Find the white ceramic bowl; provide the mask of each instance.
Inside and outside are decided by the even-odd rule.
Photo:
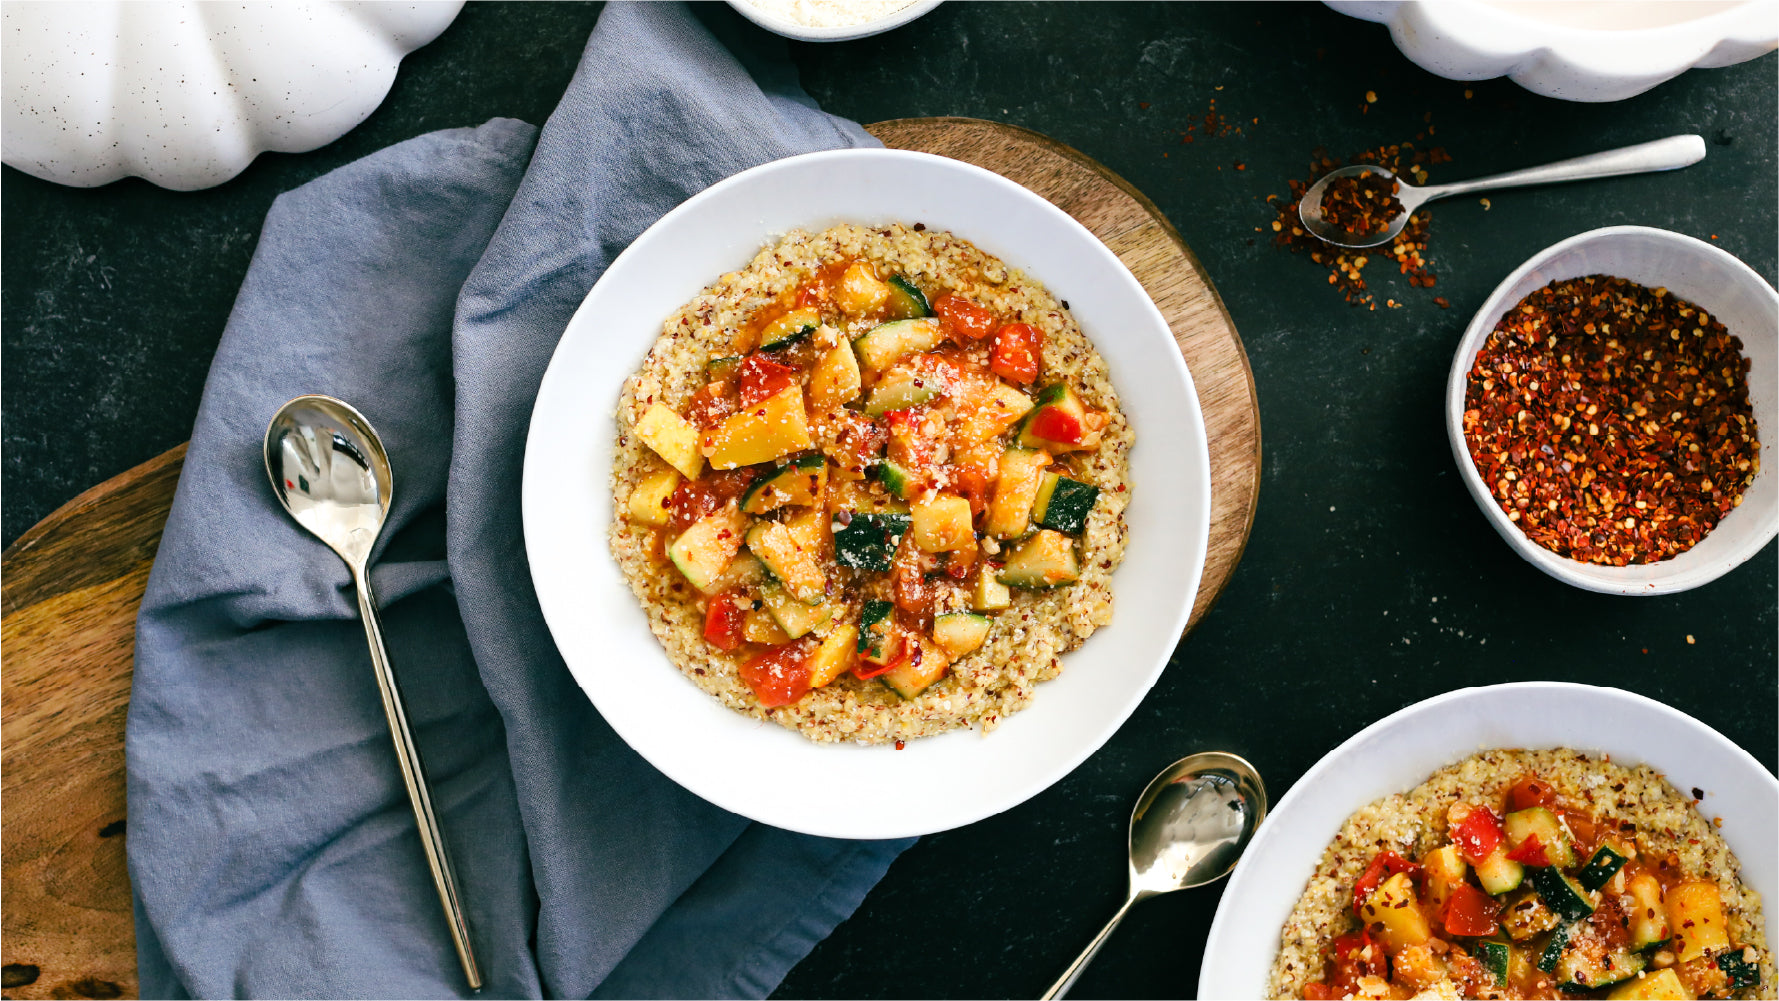
[[[796,22],[746,0],[727,0],[731,6],[749,20],[763,28],[785,37],[808,42],[830,42],[860,39],[885,32],[915,20],[939,5],[942,0],[913,0],[883,16],[859,23],[827,26],[812,26]]]
[[[1325,0],[1331,8],[1356,17],[1388,25],[1397,47],[1416,65],[1450,80],[1485,80],[1505,75],[1533,93],[1564,100],[1587,102],[1616,101],[1639,94],[1691,68],[1717,68],[1755,58],[1779,46],[1779,0],[1634,0],[1436,0]]]
[[[1767,941],[1779,940],[1774,901],[1779,901],[1779,782],[1757,760],[1717,732],[1678,710],[1627,691],[1568,683],[1534,682],[1458,690],[1412,705],[1364,729],[1323,758],[1295,784],[1268,817],[1235,870],[1223,895],[1206,944],[1197,996],[1205,998],[1262,998],[1286,919],[1300,897],[1325,848],[1351,814],[1376,799],[1417,786],[1438,769],[1486,748],[1568,748],[1611,755],[1618,764],[1647,764],[1661,771],[1676,788],[1704,790],[1703,814],[1723,818],[1721,833],[1740,861],[1743,880],[1767,900]]]
[[[1706,584],[1750,559],[1779,532],[1779,453],[1774,450],[1779,437],[1779,293],[1747,265],[1721,249],[1688,236],[1648,227],[1618,226],[1591,231],[1567,239],[1533,256],[1501,283],[1472,320],[1456,352],[1448,380],[1445,406],[1448,436],[1463,482],[1493,527],[1524,559],[1557,579],[1588,590],[1625,595],[1652,595],[1676,592]],[[1533,291],[1555,280],[1594,274],[1616,275],[1652,288],[1662,287],[1705,308],[1743,342],[1744,354],[1750,359],[1749,394],[1760,437],[1760,470],[1742,501],[1694,548],[1660,563],[1621,567],[1586,564],[1559,555],[1531,541],[1502,511],[1469,455],[1462,424],[1468,375],[1475,359],[1500,317]]]
[[[527,553],[542,610],[569,669],[605,718],[624,739],[666,775],[715,804],[765,823],[813,834],[857,838],[913,835],[955,827],[1011,808],[1068,773],[1114,732],[1158,678],[1185,625],[1205,559],[1209,513],[1209,452],[1194,388],[1168,326],[1133,276],[1103,244],[1061,210],[1004,177],[951,159],[905,151],[858,149],[802,155],[757,167],[716,184],[661,218],[616,259],[569,324],[539,389],[524,461],[523,506]],[[660,333],[663,320],[719,275],[744,265],[763,246],[794,227],[817,231],[842,221],[922,223],[963,236],[1039,280],[1064,301],[1103,355],[1138,439],[1131,454],[1132,499],[1126,513],[1132,545],[1113,579],[1116,621],[1066,657],[1063,675],[1038,687],[1034,703],[989,735],[959,730],[910,742],[902,752],[887,746],[819,745],[777,725],[748,719],[721,706],[670,666],[608,549],[609,488],[619,390]]]

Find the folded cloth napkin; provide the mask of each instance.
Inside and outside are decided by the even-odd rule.
[[[798,152],[875,143],[859,126],[822,114],[798,88],[780,43],[721,8],[692,12],[676,4],[613,4],[604,10],[569,89],[542,132],[511,119],[421,136],[337,170],[276,200],[211,369],[177,494],[142,608],[127,734],[129,853],[144,996],[443,997],[466,993],[398,773],[344,565],[282,512],[265,482],[259,442],[275,408],[303,392],[331,393],[357,405],[385,437],[394,467],[393,507],[371,575],[384,608],[384,630],[454,858],[489,996],[763,996],[863,898],[908,841],[856,842],[807,837],[751,823],[700,800],[659,774],[615,736],[572,681],[541,619],[524,554],[518,489],[527,423],[540,378],[572,312],[615,255],[667,209],[732,172]]]

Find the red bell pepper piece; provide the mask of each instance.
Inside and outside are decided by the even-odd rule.
[[[778,363],[757,352],[748,356],[742,363],[738,379],[740,403],[743,408],[752,406],[797,383],[797,369]]]
[[[1074,415],[1058,407],[1050,406],[1041,409],[1033,418],[1030,428],[1032,434],[1047,441],[1071,444],[1080,444],[1083,434],[1083,427],[1080,420]]]
[[[1503,831],[1500,823],[1489,809],[1473,808],[1454,829],[1453,835],[1462,857],[1472,864],[1480,863],[1494,852],[1503,838]]]
[[[1501,903],[1480,889],[1465,883],[1456,886],[1443,909],[1441,919],[1448,933],[1458,936],[1482,937],[1494,934],[1497,929]]]
[[[1540,867],[1548,867],[1552,864],[1547,853],[1546,848],[1536,834],[1528,836],[1522,844],[1507,854],[1507,859],[1529,865]]]
[[[1026,323],[1009,323],[999,328],[995,333],[990,356],[990,368],[993,373],[1011,382],[1022,385],[1031,383],[1037,378],[1041,364],[1044,335],[1036,328]]]
[[[741,665],[739,672],[764,707],[769,708],[792,704],[810,690],[809,657],[815,647],[812,641],[804,639],[773,648]]]
[[[979,305],[966,299],[947,293],[933,300],[932,306],[949,338],[960,346],[988,337],[995,329],[996,319],[993,313]]]

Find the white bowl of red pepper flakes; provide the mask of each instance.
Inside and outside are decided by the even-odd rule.
[[[1651,227],[1619,226],[1582,233],[1536,254],[1501,283],[1473,319],[1455,355],[1447,386],[1447,434],[1464,483],[1490,523],[1521,556],[1556,579],[1591,591],[1631,595],[1669,594],[1709,583],[1748,560],[1779,534],[1779,475],[1773,472],[1779,429],[1779,292],[1736,257],[1695,238]]]

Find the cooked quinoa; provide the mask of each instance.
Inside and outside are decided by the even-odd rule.
[[[1634,824],[1636,853],[1658,855],[1673,853],[1685,878],[1712,881],[1719,889],[1730,939],[1760,950],[1760,983],[1732,996],[1773,997],[1776,982],[1772,957],[1767,947],[1760,895],[1741,882],[1738,862],[1710,820],[1698,811],[1693,798],[1675,789],[1661,774],[1645,765],[1626,766],[1568,749],[1552,750],[1488,750],[1441,769],[1415,789],[1381,798],[1354,813],[1329,845],[1284,926],[1270,976],[1268,998],[1302,998],[1306,985],[1325,979],[1325,950],[1331,940],[1360,928],[1352,909],[1355,885],[1375,856],[1387,849],[1411,860],[1447,843],[1447,811],[1455,802],[1487,800],[1516,779],[1532,773],[1556,790],[1558,801],[1582,810],[1602,822]]]
[[[664,322],[662,334],[625,385],[616,416],[617,447],[611,480],[615,511],[609,534],[612,551],[671,662],[701,688],[737,712],[779,723],[817,741],[892,742],[978,725],[985,733],[1030,703],[1037,685],[1062,671],[1062,656],[1112,620],[1111,575],[1123,557],[1128,531],[1122,514],[1129,500],[1128,453],[1134,439],[1103,361],[1064,306],[1038,283],[952,234],[896,224],[877,229],[845,224],[814,234],[798,230],[759,252],[746,267],[719,278]],[[946,677],[910,701],[879,684],[846,675],[787,706],[765,709],[739,674],[740,658],[706,642],[698,591],[661,555],[649,530],[625,520],[625,500],[640,481],[667,465],[630,430],[654,402],[678,412],[704,383],[706,362],[730,354],[752,315],[839,259],[862,260],[917,282],[929,296],[949,291],[1044,332],[1044,379],[1068,381],[1087,405],[1110,416],[1098,450],[1082,455],[1071,474],[1101,490],[1080,540],[1080,579],[1072,585],[1044,590],[1014,589],[1011,607],[992,616],[992,631],[983,646],[955,661]],[[825,451],[831,431],[813,420],[810,430]],[[820,338],[855,337],[860,331],[822,329]]]

